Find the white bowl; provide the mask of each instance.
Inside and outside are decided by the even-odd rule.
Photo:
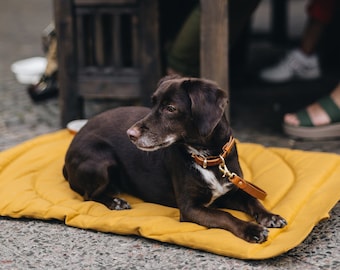
[[[67,128],[70,132],[74,134],[79,132],[80,130],[88,121],[87,119],[77,119],[79,120],[74,120],[70,122],[67,124]]]
[[[16,78],[20,83],[25,84],[34,84],[38,83],[41,77],[45,70],[47,63],[47,62],[46,58],[42,57],[34,57],[26,59],[25,59],[15,62],[11,65],[11,69],[14,74],[15,74]]]

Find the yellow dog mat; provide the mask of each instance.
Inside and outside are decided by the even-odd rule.
[[[288,221],[288,225],[283,229],[270,229],[268,241],[262,244],[250,244],[221,229],[210,229],[188,222],[179,222],[179,213],[178,209],[163,206],[144,202],[130,196],[124,196],[132,205],[132,210],[112,211],[97,202],[83,201],[82,197],[70,189],[68,183],[62,176],[62,169],[65,152],[73,136],[66,130],[41,136],[0,153],[0,215],[16,218],[25,217],[40,219],[56,219],[64,221],[66,225],[82,228],[127,235],[131,234],[138,235],[148,238],[227,256],[246,259],[261,259],[276,256],[289,250],[301,243],[319,221],[328,217],[328,213],[337,202],[340,196],[340,156],[333,154],[305,152],[274,148],[266,148],[256,144],[238,143],[241,164],[246,178],[267,191],[268,195],[263,202],[268,209],[282,216]],[[246,215],[234,211],[233,214],[246,220]]]

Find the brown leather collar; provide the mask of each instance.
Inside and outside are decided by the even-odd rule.
[[[222,177],[228,176],[229,181],[250,195],[256,198],[263,200],[267,196],[266,192],[258,187],[242,178],[234,173],[229,171],[225,163],[225,159],[230,153],[232,149],[235,144],[235,140],[231,135],[229,140],[222,148],[223,151],[221,155],[217,156],[213,156],[205,157],[194,154],[192,156],[197,164],[204,168],[212,166],[219,166],[220,171],[223,173]]]
[[[228,142],[222,147],[223,152],[222,153],[220,156],[213,156],[205,157],[194,154],[192,154],[192,156],[197,164],[204,168],[206,168],[212,166],[216,166],[222,163],[222,158],[224,159],[228,156],[232,149],[235,143],[235,140],[231,135],[230,138]]]

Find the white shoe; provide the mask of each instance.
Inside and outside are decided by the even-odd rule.
[[[319,78],[321,74],[320,70],[318,57],[315,55],[307,56],[299,50],[293,50],[287,54],[285,58],[276,65],[263,70],[260,73],[260,78],[265,81],[277,83],[286,82],[294,78],[304,79],[306,80],[311,79],[315,79]]]

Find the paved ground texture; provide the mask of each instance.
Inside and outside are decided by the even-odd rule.
[[[340,269],[340,204],[331,211],[331,218],[318,224],[302,244],[283,255],[273,259],[258,261],[246,261],[229,258],[131,236],[120,236],[72,228],[58,222],[50,222],[34,220],[15,220],[0,216],[0,269],[168,269],[317,269]],[[60,129],[58,103],[56,99],[39,104],[32,104],[25,91],[25,87],[17,82],[10,70],[10,64],[17,60],[42,55],[40,38],[42,29],[49,23],[52,17],[52,6],[50,1],[42,0],[2,0],[0,6],[0,150],[8,148],[33,137]],[[233,105],[233,123],[236,137],[243,141],[255,142],[270,146],[278,146],[318,151],[326,151],[340,153],[340,141],[314,142],[297,142],[290,140],[282,134],[278,124],[282,120],[275,118],[271,109],[262,109],[263,106],[251,106],[235,101]],[[278,106],[274,104],[276,111]]]

